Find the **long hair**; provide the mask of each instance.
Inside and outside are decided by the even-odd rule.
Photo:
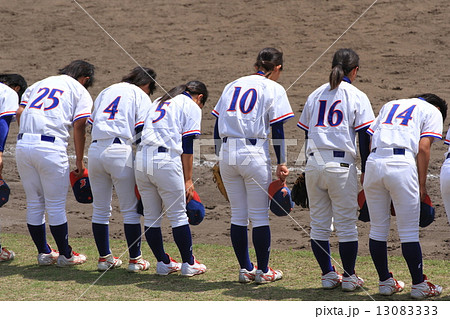
[[[23,94],[27,88],[28,86],[26,80],[19,74],[0,74],[0,82],[1,82],[13,88],[17,86],[21,87],[20,88],[17,92],[20,101]]]
[[[89,78],[84,85],[86,89],[91,86],[94,82],[94,77],[95,69],[94,65],[91,64],[83,60],[75,60],[61,69],[59,70],[58,74],[64,74],[72,77],[77,80],[81,77],[89,77]]]
[[[155,71],[152,69],[144,67],[135,67],[131,72],[122,78],[122,82],[126,82],[138,86],[149,84],[150,94],[153,94],[156,89],[156,82],[155,80],[157,75]]]
[[[283,53],[280,51],[274,48],[264,48],[259,52],[254,65],[258,70],[262,70],[261,69],[265,71],[265,77],[267,77],[271,74],[275,67],[279,65],[283,66]]]
[[[417,98],[421,98],[431,104],[438,108],[442,115],[444,123],[446,118],[448,106],[446,101],[438,96],[434,94],[430,93],[423,93],[425,94],[420,94],[412,97]]]
[[[332,70],[329,77],[329,82],[332,90],[338,87],[342,81],[344,77],[348,75],[355,67],[359,67],[359,56],[351,49],[340,49],[334,53],[332,64]]]
[[[195,95],[198,94],[203,94],[201,101],[201,102],[204,106],[208,98],[208,93],[206,85],[202,82],[198,81],[191,81],[187,83],[182,85],[180,85],[175,87],[170,90],[159,99],[159,103],[160,105],[166,101],[173,98],[178,95],[183,93],[184,92]]]

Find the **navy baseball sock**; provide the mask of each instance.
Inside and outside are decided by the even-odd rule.
[[[100,256],[106,256],[110,254],[111,254],[109,242],[109,225],[107,224],[92,223],[92,228],[95,241]]]
[[[263,226],[259,227],[253,228],[252,233],[252,239],[256,254],[257,262],[258,269],[262,270],[265,274],[268,270],[268,267],[270,254],[271,234],[269,226]]]
[[[240,226],[231,224],[230,235],[233,248],[241,269],[244,268],[250,271],[253,269],[253,265],[250,260],[248,248],[248,230],[247,226]]]
[[[355,265],[357,256],[358,248],[358,241],[353,241],[351,242],[339,242],[339,251],[342,263],[344,270],[343,276],[348,277],[354,274],[355,272]]]
[[[170,261],[167,255],[164,250],[163,240],[162,236],[161,229],[160,227],[145,227],[145,235],[147,242],[153,253],[158,262],[162,261],[166,264],[170,262]]]
[[[406,261],[412,278],[412,284],[414,285],[423,282],[423,271],[422,254],[421,247],[419,242],[411,242],[407,243],[401,243],[403,257]]]
[[[59,253],[60,255],[64,255],[67,259],[72,257],[72,250],[68,242],[68,226],[67,222],[61,225],[53,226],[50,225],[50,230],[58,247]]]
[[[44,223],[45,224],[34,226],[36,225],[33,225],[27,224],[29,232],[33,241],[34,242],[39,253],[43,253],[47,254],[51,252],[51,251],[47,243],[46,236],[46,224]]]
[[[369,248],[370,252],[373,262],[378,274],[380,281],[384,281],[392,277],[389,271],[388,264],[387,245],[387,241],[378,241],[371,239],[369,241]]]
[[[141,237],[142,233],[141,228],[141,224],[124,224],[124,230],[128,248],[130,258],[136,258],[140,256],[141,256]]]
[[[331,262],[330,253],[330,248],[329,241],[322,241],[311,239],[311,247],[314,255],[321,269],[323,276],[331,271],[333,271],[333,267]]]
[[[192,252],[192,240],[190,228],[188,224],[178,227],[172,228],[173,237],[176,244],[180,252],[182,259],[183,263],[186,262],[193,266],[194,262],[194,258]]]

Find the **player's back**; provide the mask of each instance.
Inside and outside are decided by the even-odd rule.
[[[29,133],[55,136],[67,141],[71,124],[76,120],[90,115],[90,107],[92,107],[92,99],[87,91],[78,81],[71,77],[66,75],[58,75],[49,77],[34,84],[27,95],[28,101],[22,99],[22,104],[27,105],[20,117],[20,133]]]
[[[271,116],[279,105],[286,102],[287,99],[285,90],[281,85],[259,74],[255,74],[239,78],[226,86],[212,114],[219,117],[219,131],[221,137],[254,138],[259,138],[263,139],[268,138]]]
[[[12,115],[15,115],[16,111],[18,107],[18,96],[16,92],[8,86],[2,83],[0,83],[0,117]]]
[[[133,84],[123,82],[112,85],[100,92],[94,103],[94,110],[89,120],[93,126],[92,131],[92,139],[99,140],[114,137],[121,137],[125,139],[131,139],[134,135],[134,129],[144,117],[146,112],[150,109],[151,103],[150,97],[140,88]]]

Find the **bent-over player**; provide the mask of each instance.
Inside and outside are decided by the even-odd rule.
[[[444,208],[445,208],[449,224],[450,224],[450,128],[447,132],[446,137],[444,143],[449,146],[448,150],[445,154],[445,159],[443,164],[441,168],[440,177],[441,194],[444,204]]]
[[[447,117],[447,104],[444,100],[433,94],[422,94],[413,98],[396,100],[387,103],[382,107],[376,120],[371,125],[367,131],[372,136],[371,143],[371,153],[368,158],[366,168],[366,173],[363,185],[370,217],[369,249],[379,278],[379,292],[383,295],[390,295],[403,290],[405,284],[394,279],[388,268],[387,243],[390,226],[390,207],[391,199],[395,210],[398,234],[400,238],[403,256],[408,266],[412,281],[411,297],[418,299],[439,295],[442,291],[442,287],[432,284],[423,273],[423,262],[419,236],[420,203],[427,194],[426,182],[431,145],[435,139],[442,139],[443,120]]]
[[[74,252],[68,242],[68,226],[66,212],[66,201],[69,184],[69,161],[67,150],[70,129],[73,128],[73,134],[77,168],[79,176],[83,174],[85,167],[83,159],[85,142],[85,129],[86,121],[90,114],[93,102],[87,90],[92,85],[94,78],[94,66],[86,61],[76,60],[59,70],[59,75],[48,77],[30,86],[23,95],[21,104],[17,112],[17,120],[20,125],[16,150],[16,163],[26,195],[27,207],[27,221],[28,229],[38,251],[38,265],[50,265],[56,263],[58,267],[63,267],[81,264],[86,261],[86,256]],[[50,230],[55,240],[59,253],[47,245],[46,234],[46,222],[45,213],[47,213]]]

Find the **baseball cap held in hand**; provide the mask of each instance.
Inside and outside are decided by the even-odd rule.
[[[80,177],[76,177],[77,170],[71,172],[70,175],[70,181],[73,191],[76,200],[81,203],[92,203],[93,201],[93,197],[90,185],[88,174],[88,170],[86,169],[85,169],[82,176]]]

